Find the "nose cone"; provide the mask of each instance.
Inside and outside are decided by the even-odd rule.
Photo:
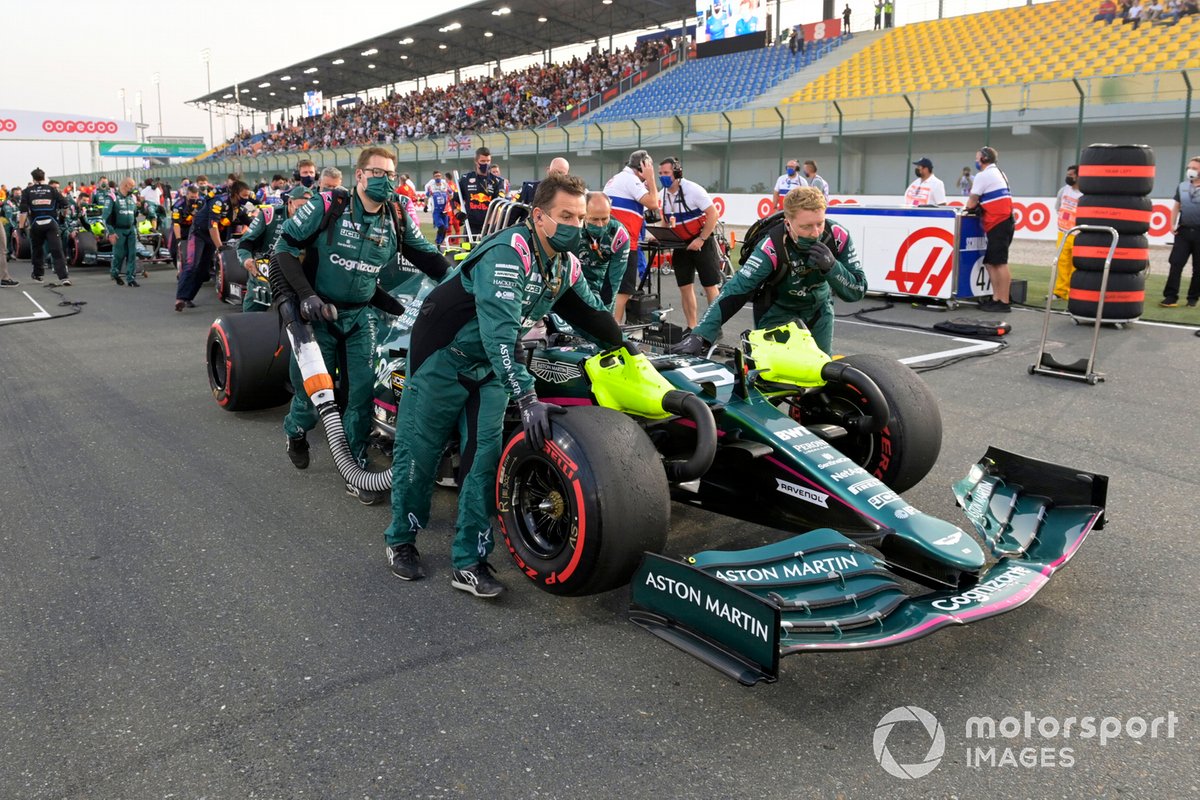
[[[904,520],[897,520],[896,535],[901,536],[921,554],[948,567],[967,572],[980,571],[986,562],[986,555],[975,538],[953,524],[922,513],[918,512]]]

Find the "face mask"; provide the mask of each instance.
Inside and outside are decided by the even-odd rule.
[[[914,171],[914,175],[918,178],[922,178],[920,168],[915,168]]]
[[[1188,169],[1186,172],[1187,180],[1196,180],[1200,175],[1200,171],[1193,169]]]
[[[794,176],[796,171],[797,170],[793,167],[788,167],[786,168],[786,172],[788,176]]]
[[[669,189],[673,181],[672,176],[659,176],[659,182],[663,189]]]
[[[305,188],[310,187],[314,184],[315,180],[315,176],[303,176],[300,178],[300,182]]]
[[[1066,185],[1073,186],[1077,183],[1077,179],[1073,176],[1066,176],[1065,181]]]
[[[488,174],[490,170],[490,163],[477,164],[477,168],[480,174]]]
[[[817,237],[798,236],[794,235],[789,225],[785,225],[788,235],[792,240],[792,241],[803,249],[809,247],[817,241]]]
[[[573,252],[578,245],[582,234],[582,228],[570,225],[556,223],[554,233],[548,237],[551,248],[557,253]],[[540,218],[544,221],[547,217]]]
[[[606,226],[598,226],[590,224],[586,224],[586,230],[588,235],[594,239],[600,239],[606,231]]]
[[[976,160],[975,165],[976,170],[982,170],[983,168],[982,164],[978,161],[977,162]]]
[[[396,187],[395,182],[387,176],[371,177],[367,179],[365,191],[366,196],[373,201],[378,202],[383,202],[389,199]]]

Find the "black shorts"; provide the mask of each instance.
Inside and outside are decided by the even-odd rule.
[[[705,287],[717,286],[720,282],[719,258],[714,240],[710,236],[699,251],[690,251],[685,248],[678,248],[672,251],[672,267],[679,287],[693,285],[697,273],[699,273],[701,284]]]
[[[630,295],[634,294],[637,288],[638,278],[638,268],[639,262],[637,249],[631,249],[629,253],[626,269],[621,281],[618,291],[621,294]]]
[[[1009,260],[1009,250],[1014,233],[1014,220],[1011,215],[1009,218],[999,223],[985,234],[986,238],[986,249],[983,261],[984,265],[996,266],[1007,265]]]

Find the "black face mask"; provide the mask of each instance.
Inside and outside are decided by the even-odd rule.
[[[491,167],[490,163],[483,163],[477,165],[478,172],[482,175],[487,175],[489,172]]]
[[[1076,185],[1077,181],[1076,177],[1070,176],[1066,176],[1065,181],[1066,185],[1071,186]]]
[[[921,178],[922,177],[920,168],[915,168],[914,170],[914,174],[917,178]]]

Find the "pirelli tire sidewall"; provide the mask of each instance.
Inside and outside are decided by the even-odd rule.
[[[1147,145],[1093,144],[1085,148],[1080,158],[1079,167],[1078,189],[1085,194],[1137,196],[1147,196],[1153,191],[1155,159],[1153,150]]]
[[[659,552],[665,544],[670,516],[670,491],[658,451],[640,426],[629,417],[607,408],[573,406],[566,414],[553,417],[553,439],[535,453],[520,427],[504,444],[497,475],[496,498],[502,537],[519,570],[540,589],[558,595],[576,596],[599,593],[626,585],[646,551]],[[539,499],[552,509],[549,516],[535,511]]]
[[[229,411],[253,411],[278,406],[288,401],[291,394],[288,385],[291,351],[289,339],[280,333],[279,319],[275,313],[260,314],[235,314],[218,317],[211,325],[206,344],[206,373],[213,396],[219,406]]]
[[[71,237],[71,243],[70,262],[72,266],[82,266],[85,262],[88,255],[95,256],[98,252],[98,243],[95,234],[86,230],[76,230]]]
[[[1072,245],[1072,262],[1076,270],[1092,272],[1102,272],[1112,243],[1112,236],[1106,233],[1084,231],[1077,234]],[[1110,269],[1113,274],[1133,274],[1147,269],[1149,256],[1149,243],[1147,237],[1142,235],[1122,235],[1118,238]]]
[[[239,260],[236,249],[230,245],[225,245],[218,251],[218,272],[215,287],[219,299],[223,302],[235,305],[240,308],[242,304],[242,297],[233,297],[230,288],[234,283],[243,286],[243,292],[249,280],[249,276],[244,264]]]
[[[17,229],[12,232],[13,240],[13,256],[17,259],[27,260],[31,259],[31,242],[28,229]]]
[[[1077,321],[1094,321],[1099,310],[1101,320],[1111,322],[1129,322],[1140,318],[1144,311],[1146,270],[1131,274],[1110,272],[1105,290],[1103,308],[1099,309],[1100,289],[1103,277],[1103,272],[1083,271],[1077,269],[1071,277],[1067,312]]]
[[[1095,195],[1083,194],[1078,201],[1075,222],[1079,225],[1090,225],[1110,227],[1122,235],[1145,235],[1149,230],[1153,206],[1149,196],[1136,197],[1116,195]]]

